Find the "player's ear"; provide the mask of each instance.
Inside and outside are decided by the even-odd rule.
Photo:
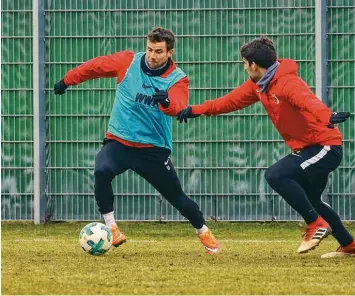
[[[258,65],[254,62],[253,61],[250,65],[250,68],[254,71],[256,71],[258,69]]]
[[[171,58],[174,52],[174,49],[170,49],[169,51],[168,49],[168,57]]]

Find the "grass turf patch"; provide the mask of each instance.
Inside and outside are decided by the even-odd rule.
[[[87,295],[108,294],[268,294],[355,294],[355,258],[321,259],[319,255],[336,250],[337,242],[332,238],[325,239],[316,250],[304,255],[297,254],[296,250],[301,240],[299,223],[232,223],[226,222],[208,223],[221,244],[224,252],[215,256],[205,253],[191,226],[187,223],[150,223],[128,222],[120,223],[120,228],[128,237],[128,243],[101,256],[92,256],[85,253],[79,246],[78,237],[80,230],[86,223],[51,223],[36,226],[31,223],[16,223],[2,222],[2,294],[83,294]],[[354,234],[355,224],[347,224],[348,229]]]

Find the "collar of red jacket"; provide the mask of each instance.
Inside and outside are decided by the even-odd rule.
[[[295,60],[287,59],[278,59],[278,61],[280,64],[276,71],[276,72],[272,80],[270,81],[272,81],[276,80],[282,76],[289,74],[293,74],[297,75],[298,69],[298,68],[297,64]]]

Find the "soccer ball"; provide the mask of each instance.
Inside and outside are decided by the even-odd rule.
[[[83,250],[92,255],[101,255],[105,253],[109,250],[112,245],[112,234],[109,228],[105,225],[96,221],[85,226],[81,231],[79,235],[79,241],[81,246]]]

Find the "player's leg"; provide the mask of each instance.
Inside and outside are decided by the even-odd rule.
[[[341,246],[345,246],[349,244],[354,240],[350,233],[346,229],[343,224],[339,216],[330,205],[324,202],[321,197],[322,193],[326,186],[327,182],[327,176],[318,176],[317,178],[312,180],[308,179],[306,184],[303,185],[311,203],[322,218],[327,221],[332,229],[332,234],[337,240]]]
[[[131,168],[151,184],[167,199],[169,203],[173,205],[186,219],[188,219],[196,231],[207,252],[214,254],[219,252],[221,250],[219,242],[214,237],[209,229],[205,224],[205,221],[203,215],[196,202],[189,198],[183,191],[179,180],[173,165],[169,157],[169,151],[159,148],[153,148],[158,155],[153,159],[148,159],[144,156],[144,152],[135,159],[139,160],[134,167]]]
[[[332,229],[332,233],[335,238],[339,242],[340,246],[335,252],[328,253],[323,255],[322,258],[327,258],[345,256],[355,256],[355,244],[354,240],[352,236],[347,230],[343,224],[339,216],[330,205],[322,201],[321,195],[326,185],[327,181],[327,176],[320,176],[314,180],[309,180],[305,181],[304,187],[308,197],[316,210],[329,224]]]
[[[99,210],[103,217],[107,226],[111,229],[113,240],[113,245],[117,247],[126,241],[126,236],[122,233],[121,233],[116,224],[113,207],[114,201],[114,197],[112,187],[112,180],[118,175],[126,171],[127,169],[126,163],[127,157],[125,156],[127,147],[116,141],[106,141],[96,157],[94,174],[95,180],[95,198],[99,208]]]
[[[307,224],[314,222],[317,218],[318,214],[310,202],[303,188],[299,183],[299,179],[303,176],[304,172],[300,165],[305,159],[297,153],[292,153],[283,158],[268,168],[265,172],[265,178],[269,185],[274,190],[294,209],[303,217]]]
[[[328,179],[328,173],[334,170],[340,163],[342,156],[341,146],[333,146],[324,158],[317,162],[311,175],[306,178],[302,181],[302,185],[310,201],[320,216],[326,220],[332,229],[332,233],[335,238],[339,242],[340,246],[336,252],[329,253],[324,255],[324,258],[343,256],[355,256],[355,244],[353,236],[346,229],[339,216],[330,205],[322,201],[322,194],[326,186]]]
[[[301,184],[300,180],[305,177],[306,173],[303,167],[305,162],[309,161],[313,157],[322,151],[323,147],[319,146],[312,147],[306,148],[297,153],[293,153],[285,157],[266,170],[265,177],[270,186],[285,199],[288,204],[292,207],[303,217],[307,224],[307,228],[305,233],[303,242],[298,249],[299,253],[307,252],[315,247],[326,237],[330,234],[331,230],[328,224],[319,214],[310,202],[304,189]]]

